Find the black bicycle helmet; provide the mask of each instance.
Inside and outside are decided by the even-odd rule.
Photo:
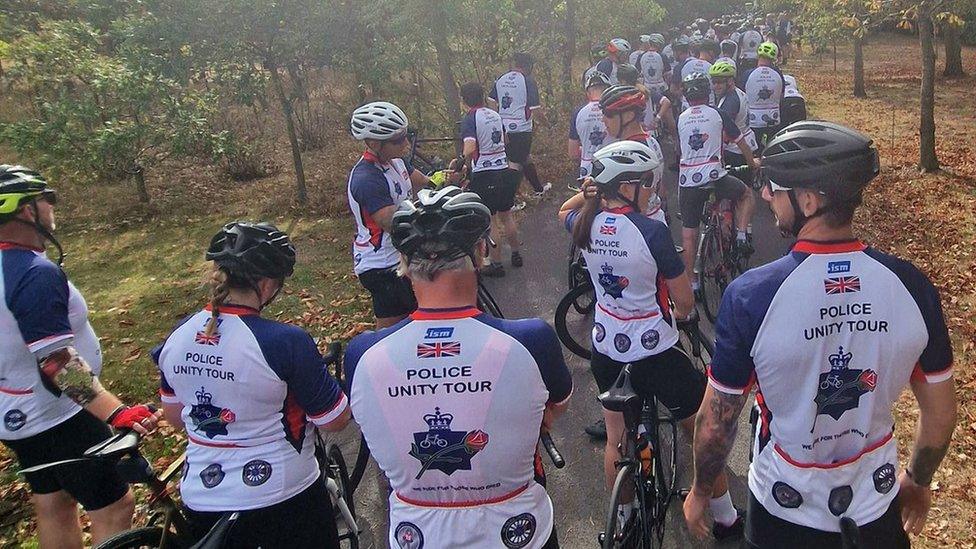
[[[54,193],[53,189],[48,188],[46,179],[38,172],[22,166],[2,164],[0,168],[0,224],[12,218],[21,206],[45,194]]]
[[[391,238],[396,249],[409,259],[420,253],[427,259],[442,259],[448,261],[472,254],[475,244],[488,233],[492,214],[476,193],[463,191],[454,185],[437,190],[424,189],[419,191],[417,200],[402,202],[392,218]]]
[[[682,84],[685,98],[689,101],[706,99],[710,96],[711,88],[711,83],[706,74],[699,72],[693,72],[687,76],[682,80]]]
[[[717,57],[720,53],[720,46],[718,42],[714,40],[706,38],[701,40],[699,44],[699,51],[710,52],[713,56]]]
[[[227,224],[213,237],[206,253],[206,259],[214,261],[216,265],[232,274],[253,281],[261,278],[282,279],[293,275],[296,258],[295,249],[290,242],[288,235],[270,223],[256,223],[236,221]]]
[[[644,94],[634,86],[624,85],[617,85],[609,88],[604,91],[599,101],[599,108],[606,114],[636,110],[641,110],[646,108],[646,98]]]
[[[627,63],[620,63],[618,67],[617,75],[619,83],[622,85],[635,86],[639,77],[639,71],[633,64]]]
[[[855,195],[880,173],[879,155],[871,139],[849,128],[830,122],[812,120],[796,122],[778,132],[766,146],[761,160],[763,177],[781,187],[811,189],[838,196]]]

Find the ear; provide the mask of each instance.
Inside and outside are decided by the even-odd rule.
[[[36,216],[35,214],[37,210],[31,206],[32,202],[28,202],[20,207],[14,217],[21,219],[30,223],[34,223],[36,220]]]
[[[282,282],[276,279],[268,278],[264,278],[257,282],[261,294],[260,298],[263,303],[270,299],[278,290],[282,286]]]
[[[824,196],[814,191],[802,189],[797,194],[797,199],[801,210],[805,216],[812,216],[823,204],[824,200]]]

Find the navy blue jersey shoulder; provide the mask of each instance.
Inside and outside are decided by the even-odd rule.
[[[660,273],[667,279],[672,279],[681,275],[685,270],[683,262],[675,247],[669,227],[660,221],[646,217],[638,212],[631,212],[625,215],[638,229],[642,234]]]
[[[407,317],[394,325],[377,331],[367,331],[356,336],[347,344],[343,360],[343,379],[347,393],[351,392],[352,384],[355,372],[360,360],[367,350],[383,339],[393,334],[411,322],[411,318]]]
[[[58,266],[45,257],[27,249],[13,248],[2,251],[2,271],[5,303],[17,322],[23,338],[26,344],[34,343],[48,337],[72,333],[68,315],[69,294],[66,274]]]
[[[923,317],[928,334],[928,342],[919,360],[921,368],[925,373],[932,373],[944,370],[952,365],[953,353],[938,291],[928,278],[919,269],[909,262],[891,255],[879,251],[873,248],[866,248],[865,253],[883,265],[897,276],[908,292],[914,299]]]
[[[570,119],[569,138],[576,141],[582,141],[578,133],[577,123],[577,119],[579,114],[588,104],[588,103],[575,109]]]
[[[549,392],[549,403],[560,403],[570,396],[573,385],[572,378],[563,358],[562,349],[554,329],[541,319],[535,318],[515,320],[501,319],[486,314],[482,314],[473,318],[511,336],[529,351],[538,366],[545,385]]]
[[[722,99],[718,107],[720,111],[728,114],[733,118],[740,112],[741,106],[740,99],[734,88],[730,90]]]
[[[751,351],[760,327],[776,294],[785,280],[809,255],[802,253],[794,252],[768,264],[752,269],[733,280],[724,293],[715,327],[715,352],[710,369],[713,379],[730,388],[739,389],[747,387],[750,382],[754,366]]]
[[[394,204],[393,198],[390,193],[389,184],[384,175],[383,169],[372,162],[361,159],[354,167],[350,176],[350,193],[362,209],[371,215],[383,208]]]
[[[605,58],[598,62],[596,66],[596,70],[608,76],[611,76],[614,66],[613,61],[607,58]]]
[[[466,113],[461,122],[460,129],[460,135],[462,138],[477,138],[477,128],[476,109],[471,109]]]
[[[300,327],[263,318],[257,315],[244,315],[239,317],[253,334],[268,364],[281,380],[287,384],[289,392],[294,395],[297,402],[308,415],[316,415],[331,409],[341,398],[341,389],[328,372],[325,362],[311,336]]]

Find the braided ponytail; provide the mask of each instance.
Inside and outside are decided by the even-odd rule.
[[[211,282],[213,286],[211,298],[211,303],[212,315],[206,327],[205,334],[212,337],[217,331],[219,314],[219,309],[228,296],[230,291],[230,287],[228,283],[228,272],[216,265],[211,275]]]

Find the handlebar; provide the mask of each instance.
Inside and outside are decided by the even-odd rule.
[[[563,468],[566,464],[565,460],[556,447],[554,442],[551,437],[550,433],[546,432],[541,434],[540,437],[542,444],[554,465],[558,469]]]
[[[726,166],[725,168],[728,172],[736,174],[746,173],[752,168],[749,166]]]

